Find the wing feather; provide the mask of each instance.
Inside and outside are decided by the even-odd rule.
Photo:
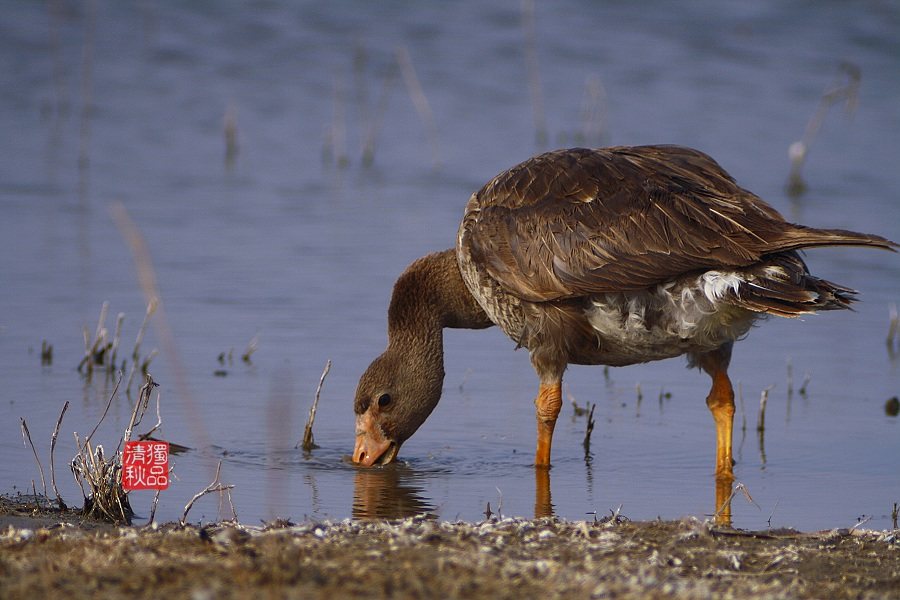
[[[596,150],[578,149],[562,150],[539,155],[497,176],[471,197],[459,237],[469,256],[508,292],[528,301],[547,301],[597,293],[641,290],[696,270],[747,267],[770,253],[815,245],[852,244],[891,248],[892,243],[882,238],[838,230],[820,230],[789,224],[778,212],[755,195],[743,189],[711,158],[696,150],[674,146],[614,147]]]

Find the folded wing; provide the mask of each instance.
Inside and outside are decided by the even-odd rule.
[[[471,198],[461,227],[460,240],[473,260],[478,262],[505,290],[525,300],[538,302],[600,293],[643,289],[693,271],[746,267],[773,253],[819,245],[866,245],[891,249],[895,244],[881,237],[840,230],[814,229],[788,223],[774,208],[740,186],[712,159],[699,151],[675,146],[648,146],[620,148],[563,150],[539,155],[497,176]]]

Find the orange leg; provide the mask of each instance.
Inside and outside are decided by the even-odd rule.
[[[733,463],[732,453],[733,419],[735,411],[733,390],[725,369],[721,369],[712,373],[713,381],[712,388],[707,398],[707,404],[715,421],[717,442],[716,461],[716,474],[726,471],[731,472]]]
[[[707,404],[712,414],[716,428],[716,522],[723,525],[731,525],[730,501],[732,486],[734,480],[732,451],[733,421],[735,410],[733,389],[726,371],[730,360],[730,346],[714,352],[704,355],[698,363],[712,378],[712,387],[707,398]]]
[[[537,446],[535,462],[536,467],[549,467],[553,432],[562,403],[561,381],[550,384],[541,383],[538,396],[535,401],[537,422]]]

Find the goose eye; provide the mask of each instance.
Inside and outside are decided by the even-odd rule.
[[[386,393],[381,395],[378,399],[378,405],[381,409],[387,406],[391,403],[391,396]]]

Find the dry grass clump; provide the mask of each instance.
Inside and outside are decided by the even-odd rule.
[[[109,378],[119,371],[124,372],[129,371],[129,375],[125,388],[126,393],[130,393],[132,380],[138,370],[146,376],[150,364],[157,353],[156,348],[142,358],[140,354],[140,348],[149,320],[157,310],[158,300],[151,298],[148,304],[143,321],[138,331],[131,357],[132,361],[130,370],[127,369],[127,362],[124,358],[118,365],[118,355],[125,316],[123,312],[117,314],[114,332],[111,336],[106,326],[106,319],[109,307],[109,302],[103,302],[93,337],[86,326],[83,330],[85,352],[76,369],[90,381],[95,371],[104,372]],[[52,346],[50,351],[52,357]]]
[[[122,450],[124,443],[130,441],[134,427],[140,423],[148,407],[153,388],[159,386],[154,381],[151,375],[147,374],[132,412],[130,422],[112,455],[108,456],[102,444],[92,444],[93,437],[105,417],[112,402],[118,391],[122,376],[120,372],[119,378],[100,419],[89,435],[82,441],[75,432],[76,445],[79,450],[69,466],[82,492],[84,503],[82,512],[85,516],[104,520],[116,524],[131,524],[131,518],[134,514],[128,499],[128,493],[122,488]]]
[[[81,488],[84,496],[83,514],[88,517],[107,520],[115,524],[131,524],[131,518],[134,513],[129,503],[127,494],[121,486],[121,456],[119,452],[108,458],[102,445],[91,446],[90,441],[86,440],[71,464],[71,468],[77,482]],[[91,491],[85,495],[85,485]]]

